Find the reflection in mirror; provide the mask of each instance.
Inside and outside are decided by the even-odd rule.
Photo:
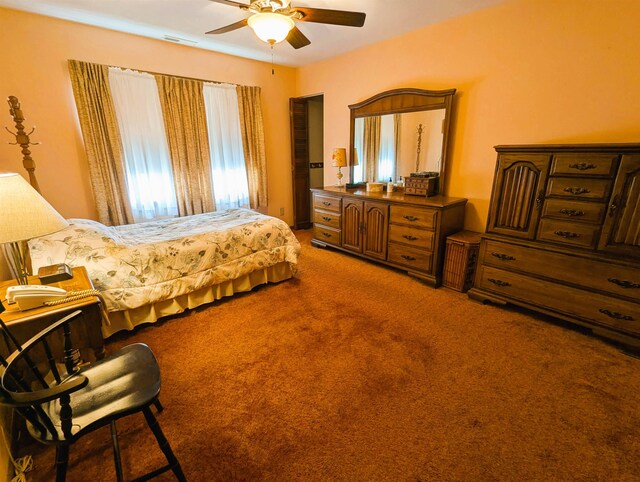
[[[437,179],[432,194],[444,194],[447,153],[453,101],[456,89],[435,91],[409,88],[403,88],[382,92],[361,102],[349,106],[351,119],[350,126],[350,159],[359,159],[357,164],[351,162],[351,183],[398,181],[400,177],[405,178],[416,172],[432,172]]]
[[[375,182],[398,181],[400,177],[407,177],[410,173],[423,171],[440,172],[443,155],[443,132],[446,109],[436,109],[423,111],[356,118],[354,122],[354,147],[358,154],[359,164],[355,166],[353,182]]]

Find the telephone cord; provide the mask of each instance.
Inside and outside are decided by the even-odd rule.
[[[27,480],[25,474],[26,472],[30,472],[34,468],[34,464],[33,459],[31,455],[27,455],[18,459],[14,459],[10,451],[10,444],[8,443],[6,435],[3,428],[0,425],[0,430],[2,434],[2,438],[4,442],[7,452],[9,458],[14,468],[14,476],[9,482],[26,482]]]
[[[66,303],[71,301],[75,301],[83,299],[87,297],[95,296],[99,299],[101,303],[101,307],[102,315],[106,325],[109,326],[110,324],[109,318],[106,309],[106,302],[101,292],[95,289],[86,289],[88,290],[72,291],[67,293],[65,297],[43,303],[47,306],[53,306]]]

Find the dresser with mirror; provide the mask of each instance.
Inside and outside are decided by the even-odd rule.
[[[441,284],[446,236],[463,229],[466,199],[445,196],[445,179],[452,110],[455,89],[436,91],[413,89],[397,89],[378,94],[357,104],[350,105],[350,159],[358,158],[358,166],[351,166],[350,178],[353,182],[383,182],[409,176],[412,172],[429,172],[437,178],[433,196],[408,195],[404,190],[375,192],[368,191],[364,185],[348,187],[334,186],[312,190],[314,232],[312,242],[313,246],[334,248],[403,270],[435,287]]]

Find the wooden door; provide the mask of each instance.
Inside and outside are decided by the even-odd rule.
[[[363,253],[363,232],[365,227],[363,214],[364,212],[364,202],[360,200],[352,199],[346,197],[343,198],[342,215],[342,247],[348,250],[358,253]]]
[[[602,250],[640,258],[640,155],[626,155],[622,158],[610,200],[598,247]]]
[[[493,190],[487,231],[521,238],[534,239],[545,195],[544,191],[550,163],[550,156],[542,154],[500,154]]]
[[[306,99],[302,98],[290,98],[290,107],[291,153],[291,158],[294,229],[305,229],[311,226],[309,165],[308,126],[308,104]]]
[[[363,253],[370,257],[385,260],[387,253],[388,222],[389,212],[389,205],[385,203],[364,202],[364,223],[365,227],[363,235]]]

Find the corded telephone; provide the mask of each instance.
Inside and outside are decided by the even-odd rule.
[[[8,304],[17,303],[19,308],[22,311],[42,306],[47,302],[53,301],[67,296],[67,291],[61,288],[42,285],[20,285],[16,286],[11,286],[7,288],[6,296]]]

